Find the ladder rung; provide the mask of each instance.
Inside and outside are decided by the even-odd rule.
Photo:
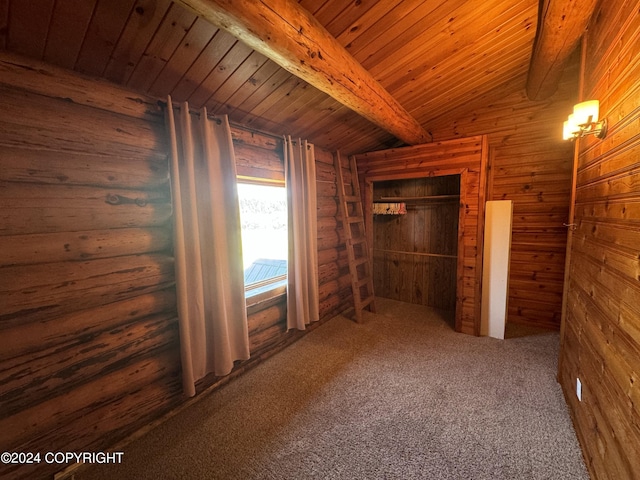
[[[365,299],[362,299],[360,302],[360,307],[363,308],[367,306],[372,303],[375,299],[375,297],[374,296],[370,296]]]
[[[360,202],[360,197],[351,195],[352,196],[346,195],[345,194],[344,199],[345,202],[354,203]]]
[[[346,219],[348,223],[363,223],[364,221],[365,220],[361,217],[355,216],[357,217],[347,217],[347,219]]]
[[[371,281],[370,277],[365,277],[360,280],[359,280],[357,284],[358,288],[365,286]]]
[[[356,259],[354,260],[354,264],[356,267],[364,264],[368,262],[368,258],[366,257],[361,257],[363,258]]]
[[[352,245],[364,243],[366,242],[366,238],[364,237],[359,237],[355,238],[351,238],[351,243]]]

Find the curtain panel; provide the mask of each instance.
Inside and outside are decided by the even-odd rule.
[[[169,96],[167,103],[167,120],[171,144],[171,182],[174,213],[174,243],[183,382],[184,392],[190,396],[196,395],[195,383],[209,373],[221,376],[230,373],[236,360],[249,359],[249,346],[242,260],[241,229],[236,178],[236,168],[230,129],[227,116],[208,118],[206,108],[192,114],[186,101],[175,109]]]
[[[299,139],[293,142],[290,136],[285,136],[284,142],[285,178],[288,198],[289,244],[287,302],[287,329],[295,329],[304,330],[306,325],[319,319],[318,268],[317,243],[317,205],[314,145]]]

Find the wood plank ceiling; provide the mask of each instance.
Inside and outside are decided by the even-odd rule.
[[[162,98],[169,94],[177,101],[187,100],[194,107],[206,106],[211,112],[228,114],[232,121],[270,132],[303,137],[322,147],[347,153],[363,152],[399,145],[397,139],[238,41],[188,10],[167,0],[0,0],[0,48],[123,85],[139,92]],[[538,0],[301,0],[300,4],[315,16],[319,21],[427,131],[442,122],[450,111],[465,115],[465,105],[476,108],[478,99],[487,104],[525,87],[538,13]]]

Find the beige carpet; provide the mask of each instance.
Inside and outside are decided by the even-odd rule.
[[[367,314],[363,325],[338,316],[246,374],[180,413],[125,448],[123,465],[92,466],[75,474],[78,480],[119,479],[391,479],[584,479],[588,477],[556,376],[559,338],[556,332],[501,341],[456,334],[438,312],[428,308],[380,299],[377,314]]]

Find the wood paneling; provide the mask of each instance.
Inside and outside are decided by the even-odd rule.
[[[514,206],[509,283],[508,322],[558,329],[561,315],[561,297],[556,293],[562,289],[570,196],[572,144],[561,140],[560,126],[575,102],[577,83],[577,56],[573,57],[574,62],[564,77],[556,94],[547,102],[532,102],[527,99],[523,82],[508,82],[470,104],[472,111],[471,115],[465,116],[466,109],[454,109],[439,118],[433,129],[435,139],[450,139],[483,133],[487,135],[491,156],[488,183],[487,200],[514,200]]]
[[[1,54],[0,59],[0,124],[10,126],[0,140],[0,369],[0,450],[5,451],[103,451],[183,403],[172,249],[172,220],[166,138],[162,110],[151,98],[17,56]],[[347,307],[350,293],[344,243],[336,216],[335,179],[332,154],[316,147],[318,169],[321,323]],[[233,377],[299,338],[304,332],[286,332],[286,297],[282,296],[248,308],[251,358],[235,367]],[[233,125],[232,132],[239,174],[283,180],[282,138]],[[48,478],[63,466],[42,463],[38,465],[1,465],[0,475],[15,478]],[[199,391],[222,384],[230,378],[207,377],[198,385]]]
[[[171,4],[170,0],[138,0],[128,21],[123,29],[117,44],[111,54],[103,74],[105,78],[120,84],[126,84],[135,68],[140,61],[145,50],[166,14]]]
[[[212,23],[227,31],[262,55],[271,59],[283,68],[335,99],[408,144],[418,144],[426,142],[429,136],[423,128],[380,84],[333,36],[328,34],[323,25],[307,10],[294,2],[269,4],[238,0],[232,3],[212,0],[176,0],[177,3],[193,10]]]
[[[480,290],[482,262],[481,256],[482,246],[485,192],[486,188],[487,146],[485,137],[478,136],[418,146],[379,151],[356,155],[360,180],[366,186],[362,190],[365,200],[365,214],[369,219],[367,226],[370,237],[373,231],[371,209],[366,210],[373,198],[373,189],[372,182],[452,175],[460,175],[460,200],[458,226],[456,289],[456,330],[467,334],[480,335]],[[389,278],[389,285],[398,284],[402,290],[405,281],[398,278]]]
[[[176,3],[165,0],[33,0],[1,0],[0,5],[0,47],[60,66],[107,79],[162,99],[169,93],[177,101],[188,100],[194,108],[206,105],[212,112],[228,114],[233,122],[251,125],[260,130],[285,133],[304,138],[329,151],[340,150],[344,155],[393,147],[400,145],[393,136],[255,52],[224,31],[219,31]],[[534,0],[494,0],[481,2],[429,0],[421,2],[398,0],[379,2],[341,2],[323,0],[299,2],[355,59],[429,132],[440,115],[456,107],[471,112],[469,103],[507,81],[517,80],[524,86],[535,30],[538,2]]]
[[[102,73],[129,17],[135,0],[114,0],[110,1],[98,0],[93,10],[92,15],[85,34],[74,66],[77,71],[98,76]]]
[[[381,197],[399,197],[399,201],[406,202],[407,213],[403,215],[374,215],[373,220],[373,256],[374,286],[376,295],[401,301],[434,307],[455,312],[459,205],[459,199],[420,199],[420,197],[443,195],[459,195],[460,176],[449,176],[374,182],[373,200],[378,202]]]
[[[609,121],[609,131],[605,139],[586,138],[579,142],[575,202],[575,229],[570,247],[570,262],[566,285],[567,293],[560,358],[559,378],[567,400],[590,473],[594,479],[634,479],[640,477],[640,390],[638,386],[640,371],[640,194],[638,153],[640,148],[640,84],[638,73],[640,62],[640,4],[636,1],[615,0],[600,3],[593,16],[583,45],[583,99],[599,99],[601,115]],[[582,381],[582,402],[578,401],[575,394],[576,377]]]

